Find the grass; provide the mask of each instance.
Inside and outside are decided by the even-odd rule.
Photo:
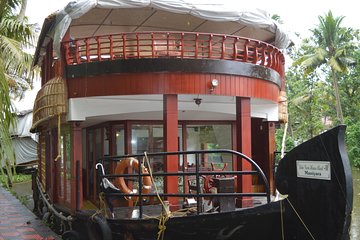
[[[17,175],[13,175],[13,182],[14,184],[17,183],[27,182],[31,180],[32,179],[32,175],[30,174],[15,174]],[[21,196],[17,194],[14,190],[10,188],[10,189],[7,190],[18,199],[23,205],[27,205],[30,199],[30,196]],[[0,183],[1,183],[3,187],[6,187],[7,176],[5,175],[0,174]]]
[[[31,180],[32,176],[28,174],[15,174],[17,175],[13,175],[13,183],[17,183],[26,182]],[[1,182],[2,186],[6,186],[7,176],[5,175],[1,175],[0,173],[0,184]]]

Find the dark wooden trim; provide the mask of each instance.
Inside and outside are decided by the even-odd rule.
[[[280,87],[281,87],[281,77],[275,70],[262,66],[253,64],[234,61],[222,60],[196,59],[163,58],[158,58],[150,59],[147,58],[143,59],[122,59],[110,61],[83,63],[79,65],[70,65],[66,66],[66,78],[69,79],[76,78],[124,73],[145,73],[168,72],[199,73],[236,75],[246,77],[257,78],[274,83]]]

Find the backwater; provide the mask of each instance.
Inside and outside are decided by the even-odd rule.
[[[354,168],[352,172],[353,176],[353,187],[354,191],[352,219],[351,230],[350,232],[351,240],[359,240],[360,238],[360,169]]]

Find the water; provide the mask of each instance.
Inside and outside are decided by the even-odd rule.
[[[352,219],[350,235],[351,236],[351,240],[359,240],[360,238],[360,169],[356,169],[354,168],[352,172],[353,176],[354,199],[353,206]]]

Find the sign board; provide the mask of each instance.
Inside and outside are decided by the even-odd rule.
[[[297,177],[300,178],[306,178],[324,180],[331,180],[331,167],[330,162],[326,161],[310,161],[298,160],[296,161],[297,173]]]

